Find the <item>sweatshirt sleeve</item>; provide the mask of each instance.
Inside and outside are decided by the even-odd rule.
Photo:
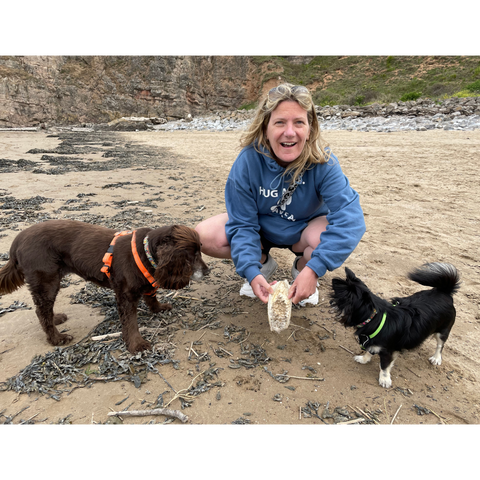
[[[312,254],[312,258],[307,264],[320,278],[328,271],[332,271],[342,265],[359,243],[366,230],[364,215],[360,203],[358,194],[350,185],[349,181],[342,171],[338,161],[332,154],[329,163],[321,165],[325,170],[325,174],[321,178],[317,188],[328,208],[329,212],[327,216],[328,225],[325,231],[321,234],[320,243]]]
[[[242,162],[236,161],[232,168],[226,183],[225,192],[225,197],[228,219],[226,226],[226,235],[231,248],[231,255],[238,274],[250,282],[260,273],[261,265],[261,252],[260,227],[258,221],[258,209],[255,198],[255,194],[250,187],[250,175],[247,168],[242,168]]]

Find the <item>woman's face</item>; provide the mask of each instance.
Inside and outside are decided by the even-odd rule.
[[[266,136],[275,155],[279,164],[284,167],[298,158],[303,150],[305,144],[309,137],[310,129],[307,113],[296,101],[282,101],[272,113],[266,131]]]

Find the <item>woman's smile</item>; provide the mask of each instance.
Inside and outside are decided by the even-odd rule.
[[[298,158],[302,152],[305,144],[308,139],[310,128],[308,122],[307,112],[295,101],[282,101],[272,113],[269,122],[267,126],[266,135],[278,163],[282,166],[286,166]]]

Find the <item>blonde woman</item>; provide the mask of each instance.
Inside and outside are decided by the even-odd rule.
[[[358,193],[352,189],[335,156],[322,142],[314,104],[307,87],[282,84],[270,90],[260,104],[254,119],[240,141],[242,149],[232,167],[225,188],[225,197],[227,212],[207,219],[195,227],[201,238],[203,253],[216,258],[231,258],[239,275],[247,280],[240,293],[248,294],[249,290],[264,303],[268,303],[268,295],[274,291],[269,283],[278,265],[269,253],[271,248],[288,248],[296,255],[292,268],[293,282],[288,292],[293,303],[315,303],[318,297],[317,280],[326,273],[341,266],[357,245],[365,232],[365,224]]]

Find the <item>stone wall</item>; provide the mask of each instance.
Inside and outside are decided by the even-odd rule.
[[[84,57],[54,56],[19,56],[15,57],[0,57],[0,127],[36,126],[40,124],[60,124],[103,123],[127,116],[159,117],[171,120],[208,113],[217,110],[234,109],[256,100],[255,95],[260,89],[254,66],[247,56],[160,56],[156,57],[136,56],[88,56]]]

